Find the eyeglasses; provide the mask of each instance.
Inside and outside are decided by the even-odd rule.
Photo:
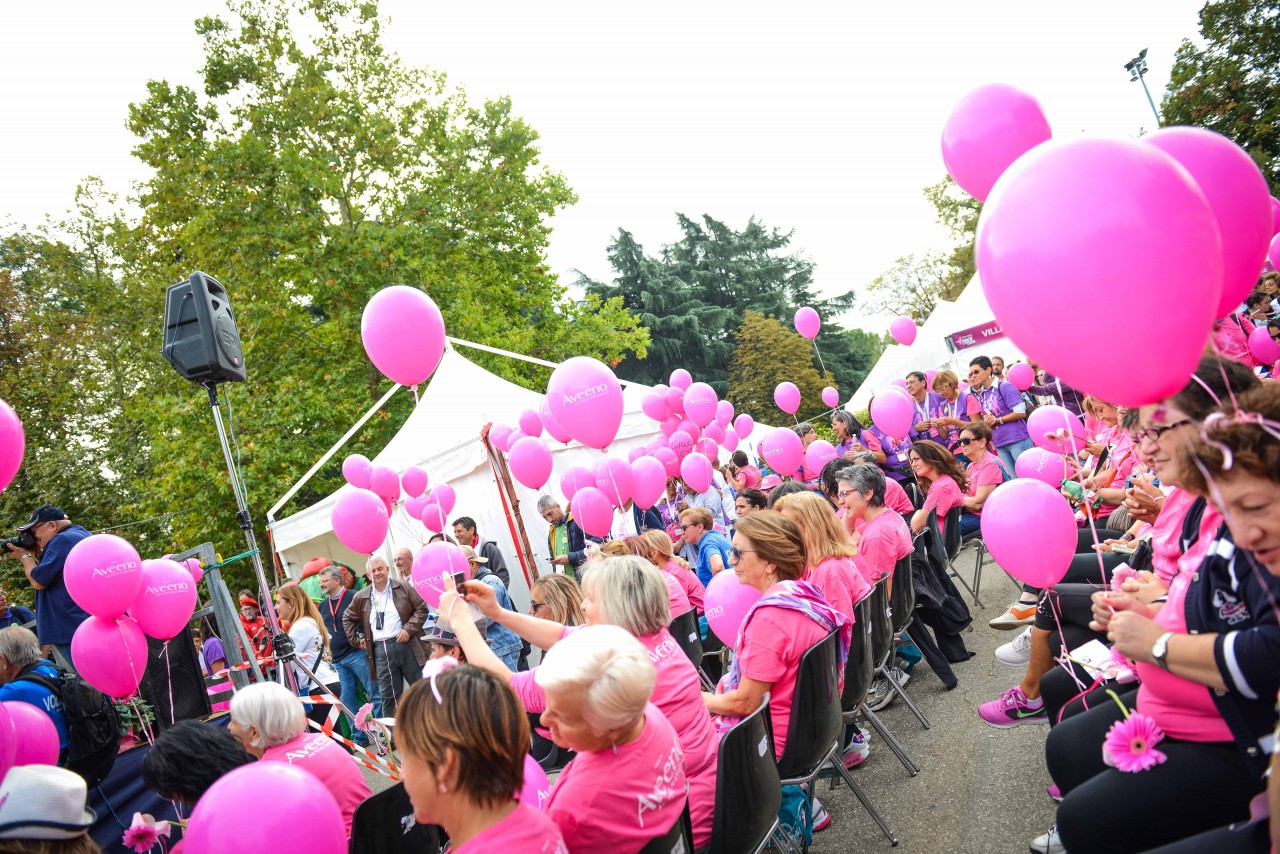
[[[837,500],[843,500],[847,496],[856,492],[856,490],[839,490],[837,493]]]
[[[683,524],[679,527],[682,532],[692,527],[699,526],[699,523],[691,523],[687,524]]]
[[[973,377],[978,375],[982,372],[978,369],[973,369],[968,374],[969,377]]]
[[[1144,429],[1135,431],[1134,435],[1137,441],[1147,440],[1154,443],[1158,441],[1162,435],[1170,431],[1189,424],[1193,423],[1191,419],[1185,419],[1169,425]]]
[[[962,437],[958,440],[960,444],[967,447],[973,442],[978,440],[975,438],[966,438]]]
[[[735,546],[730,548],[730,556],[735,563],[739,562],[744,553],[756,553],[756,550],[746,549],[741,549]]]

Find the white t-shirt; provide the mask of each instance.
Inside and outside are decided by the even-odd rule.
[[[293,622],[288,633],[294,644],[297,658],[316,675],[320,682],[326,685],[339,681],[338,676],[330,664],[323,659],[323,644],[318,626],[312,617],[304,617]],[[303,670],[295,665],[294,672],[298,685],[309,691],[316,687]]]
[[[636,536],[637,532],[632,508],[615,509],[614,517],[610,532],[610,540],[620,540],[630,536]]]
[[[389,579],[386,588],[381,593],[374,587],[370,587],[370,625],[374,641],[389,640],[396,637],[403,627],[398,611],[395,606],[391,584]],[[383,615],[382,628],[378,627],[380,614]]]

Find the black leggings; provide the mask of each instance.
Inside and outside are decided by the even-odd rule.
[[[1094,542],[1091,530],[1087,527],[1079,530],[1076,552],[1066,573],[1060,583],[1092,582],[1096,584],[1101,582],[1102,574],[1099,570],[1098,554],[1092,547]],[[1112,570],[1126,559],[1125,555],[1112,552],[1102,553],[1102,562],[1108,581]],[[1098,543],[1109,539],[1118,539],[1123,536],[1123,532],[1106,529],[1098,529]],[[1023,592],[1039,594],[1042,589],[1023,584]]]
[[[1107,688],[1122,696],[1132,687],[1113,681],[1106,681],[1094,686],[1094,677],[1077,665],[1069,662],[1054,668],[1042,677],[1040,684],[1041,695],[1051,727],[1067,719],[1104,703],[1115,703],[1106,692]]]
[[[1062,649],[1073,650],[1093,639],[1107,640],[1105,632],[1097,632],[1087,627],[1092,618],[1092,596],[1100,587],[1090,584],[1060,584],[1044,592],[1037,607],[1034,626],[1050,632],[1050,647],[1055,657],[1061,653]]]
[[[1249,817],[1249,800],[1263,789],[1263,782],[1252,774],[1234,742],[1197,743],[1166,738],[1156,747],[1167,756],[1167,761],[1142,772],[1126,773],[1104,765],[1101,748],[1110,727],[1124,716],[1116,702],[1099,702],[1096,706],[1065,721],[1051,730],[1045,745],[1048,770],[1065,797],[1057,812],[1057,825],[1065,850],[1101,854],[1142,851]],[[1134,709],[1137,688],[1120,696],[1127,708]]]
[[[1268,854],[1271,850],[1268,821],[1264,819],[1235,829],[1231,827],[1222,827],[1152,850],[1147,854],[1203,854],[1208,851],[1214,854]]]

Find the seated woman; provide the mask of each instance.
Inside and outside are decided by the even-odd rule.
[[[1093,465],[1086,464],[1071,476],[1072,480],[1079,481],[1087,496],[1093,496],[1093,503],[1100,503],[1093,513],[1097,526],[1103,527],[1106,519],[1125,499],[1125,481],[1133,471],[1139,460],[1134,443],[1128,431],[1122,423],[1125,417],[1124,409],[1094,397],[1086,397],[1085,408],[1105,427],[1086,448]],[[1063,492],[1071,498],[1071,493]],[[1068,463],[1074,458],[1068,457]]]
[[[939,534],[945,534],[946,517],[952,508],[963,507],[963,496],[970,486],[965,472],[950,451],[935,442],[923,440],[914,443],[908,453],[911,468],[926,494],[922,508],[913,514],[910,527],[914,534],[924,530],[930,510],[936,511]]]
[[[328,634],[317,608],[300,585],[287,584],[276,591],[276,610],[281,621],[290,621],[289,636],[294,642],[296,660],[291,666],[299,693],[304,696],[325,691],[339,697],[341,690],[340,679],[334,669],[323,657],[328,644]],[[328,705],[314,703],[307,714],[308,718],[321,724],[329,714]],[[314,674],[318,682],[312,679],[301,665]]]
[[[670,613],[668,587],[657,570],[646,560],[630,556],[606,558],[594,564],[583,584],[583,607],[587,626],[617,625],[634,635],[648,652],[657,673],[651,699],[678,734],[690,787],[690,810],[696,848],[708,843],[714,806],[718,744],[710,716],[702,704],[701,685],[697,671],[669,633]],[[509,680],[527,711],[541,713],[548,701],[535,676],[540,668],[514,674],[492,654],[470,620],[462,617],[465,607],[451,591],[441,596],[440,612],[449,617],[457,608],[460,622],[450,621],[470,662]],[[468,582],[466,598],[490,618],[503,623],[531,643],[548,651],[548,658],[563,641],[586,629],[571,629],[561,624],[500,610],[484,588]]]
[[[550,650],[536,674],[537,688],[547,698],[542,720],[556,744],[577,754],[561,773],[545,807],[546,814],[559,826],[569,851],[637,854],[651,839],[665,834],[681,818],[686,802],[686,762],[691,758],[683,752],[673,726],[649,699],[658,677],[650,654],[637,639],[620,627],[601,625],[575,631]],[[701,836],[695,819],[695,848],[709,842],[709,813]],[[693,794],[690,780],[689,809],[693,812]]]
[[[670,612],[672,620],[694,610],[681,579],[666,571],[665,564],[660,565],[651,559],[652,549],[647,539],[641,535],[626,538],[623,542],[630,554],[652,563],[668,586]],[[665,531],[657,530],[655,532],[665,537]]]
[[[224,775],[241,766],[256,761],[244,749],[239,739],[224,727],[196,720],[183,720],[171,726],[158,736],[143,759],[141,770],[144,784],[164,799],[178,802],[189,808],[193,807],[208,788]]]
[[[703,613],[705,589],[695,573],[684,561],[674,555],[671,539],[662,531],[649,531],[640,535],[650,549],[646,556],[654,565],[678,581],[690,603],[699,614]]]
[[[830,604],[850,621],[854,623],[854,604],[872,590],[872,586],[856,568],[852,559],[856,551],[827,501],[813,492],[786,496],[777,506],[778,511],[796,525],[805,546],[806,562],[805,579],[816,586]]]
[[[581,590],[579,584],[573,577],[563,573],[555,573],[539,577],[530,589],[530,615],[537,618],[554,621],[566,626],[575,626],[584,624],[585,620],[581,610]]]
[[[519,851],[563,851],[564,840],[557,826],[536,804],[519,803],[514,796],[524,785],[524,761],[530,745],[529,724],[513,692],[501,679],[476,667],[454,665],[451,659],[427,668],[433,674],[411,686],[401,699],[397,711],[396,734],[404,785],[419,823],[439,825],[447,831],[454,854],[512,854]]]
[[[832,415],[831,426],[837,437],[836,451],[839,458],[852,459],[851,454],[864,450],[861,440],[863,427],[859,420],[852,413],[842,409],[836,409]]]
[[[981,521],[981,510],[987,499],[996,487],[1011,477],[1012,473],[1005,472],[1002,462],[991,446],[992,432],[986,422],[978,421],[964,426],[959,432],[958,446],[960,451],[969,461],[969,466],[966,470],[967,484],[964,494],[960,524],[962,536],[967,536],[979,530]]]
[[[854,557],[855,564],[869,584],[874,584],[884,577],[891,576],[898,561],[913,551],[911,534],[903,517],[885,505],[886,480],[878,467],[867,463],[861,463],[840,473],[840,500],[846,511],[846,520],[851,519],[863,523],[856,543],[857,553]]]
[[[308,731],[302,702],[278,682],[252,683],[236,692],[231,701],[229,731],[239,739],[245,751],[260,760],[279,761],[298,766],[319,779],[334,796],[342,812],[348,836],[356,807],[370,795],[370,789],[358,767],[338,743],[321,733]]]

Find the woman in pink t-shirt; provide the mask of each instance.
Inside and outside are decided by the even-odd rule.
[[[739,450],[732,453],[730,458],[731,466],[728,471],[727,477],[729,484],[736,492],[751,488],[758,488],[763,476],[759,469],[750,463],[750,459],[744,451]]]
[[[923,530],[930,510],[936,510],[939,534],[945,534],[945,522],[947,514],[954,508],[963,506],[965,494],[970,487],[966,474],[949,450],[932,441],[925,440],[914,443],[908,453],[909,461],[917,480],[927,489],[923,507],[913,514],[910,525],[913,534]]]
[[[649,550],[645,557],[663,572],[675,578],[681,586],[690,604],[699,615],[703,614],[705,589],[694,571],[682,560],[675,556],[671,540],[664,531],[650,530],[640,535],[647,545]]]
[[[856,568],[852,558],[857,552],[828,502],[814,493],[797,493],[783,498],[774,507],[799,528],[805,546],[807,567],[805,578],[819,588],[825,599],[851,622],[855,622],[854,605],[872,590],[872,586]]]
[[[887,481],[878,467],[868,462],[840,471],[838,497],[846,512],[846,519],[854,519],[861,526],[856,544],[857,553],[853,562],[868,584],[874,584],[884,577],[892,575],[897,562],[913,550],[911,535],[903,516],[885,505]]]
[[[964,426],[959,435],[959,446],[963,454],[971,461],[965,473],[968,483],[963,499],[963,508],[960,521],[962,535],[966,536],[979,530],[981,509],[992,491],[1009,477],[1000,459],[991,449],[992,432],[990,427],[983,422],[979,421]]]
[[[453,854],[509,854],[520,851],[568,854],[566,845],[558,826],[534,803],[519,803],[517,797],[524,785],[524,771],[530,746],[530,732],[527,717],[510,687],[493,673],[446,658],[428,663],[423,679],[409,688],[399,702],[395,732],[404,784],[419,823],[440,825],[448,834]]]

